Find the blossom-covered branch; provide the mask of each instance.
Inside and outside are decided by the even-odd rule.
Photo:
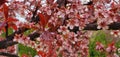
[[[113,23],[107,26],[110,28],[107,30],[119,30],[120,28],[120,22],[116,22],[114,23]],[[98,29],[97,26],[99,26],[95,23],[91,24],[87,24],[85,28],[83,29],[86,30],[100,30],[102,29]]]

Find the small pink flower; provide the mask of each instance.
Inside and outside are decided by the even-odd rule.
[[[18,40],[22,37],[19,37],[22,35],[18,34],[15,34],[13,41],[20,41]]]
[[[71,19],[67,21],[69,22],[68,23],[67,26],[71,28],[69,29],[73,29],[75,25],[76,26],[80,26],[79,25],[78,21],[79,22],[77,19]]]
[[[30,47],[34,48],[36,44],[35,43],[34,41],[30,41]]]
[[[114,30],[116,31],[112,31],[111,34],[115,36],[113,37],[117,37],[120,36],[120,30]]]
[[[106,21],[99,21],[98,23],[98,27],[96,28],[101,29],[101,28],[104,29],[108,29],[108,25]]]
[[[116,49],[115,45],[113,41],[112,43],[110,43],[106,49],[106,52],[111,53],[112,52],[116,52],[117,47]]]
[[[102,43],[98,42],[96,42],[96,50],[101,51],[105,50],[104,49],[104,45]]]
[[[58,32],[60,32],[64,34],[64,35],[68,33],[69,31],[67,27],[65,26],[60,26],[60,29],[58,29]]]
[[[50,11],[49,9],[47,12],[48,15],[51,15],[52,13],[51,9]]]
[[[120,53],[120,48],[118,48],[118,53]]]

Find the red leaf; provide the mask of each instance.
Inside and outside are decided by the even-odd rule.
[[[10,17],[7,19],[7,22],[14,22],[19,21],[17,19]]]
[[[8,26],[9,29],[10,27],[14,29],[15,30],[17,30],[17,26],[13,23],[9,23]]]
[[[40,13],[39,16],[41,25],[42,25],[44,28],[47,23],[45,16],[46,15],[44,15]]]
[[[42,51],[38,51],[38,55],[44,57],[46,57],[45,53]]]
[[[17,27],[13,22],[19,21],[17,19],[10,17],[7,19],[8,25],[8,27],[10,27],[14,29],[15,30],[17,30]]]
[[[5,18],[6,20],[8,17],[8,7],[5,3],[3,6],[3,10]]]
[[[6,0],[0,0],[0,6],[6,2]]]
[[[114,46],[115,45],[114,41],[111,43],[109,43],[109,46]]]
[[[17,30],[17,26],[15,25],[10,26],[16,31]]]

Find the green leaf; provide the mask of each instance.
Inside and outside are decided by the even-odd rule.
[[[35,50],[30,47],[25,46],[22,44],[18,44],[18,53],[21,57],[22,54],[26,54],[33,57],[37,54],[36,50]]]

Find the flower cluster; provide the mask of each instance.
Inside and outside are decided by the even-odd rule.
[[[104,51],[104,45],[99,42],[96,42],[96,50],[101,51],[101,52]]]
[[[7,1],[5,4],[9,11],[10,12],[6,13],[5,8],[5,6],[1,6],[0,4],[0,17],[1,19],[5,19],[6,17],[11,17],[4,22],[0,21],[0,35],[2,32],[1,28],[5,28],[7,21],[9,25],[16,29],[14,32],[16,33],[16,30],[18,33],[19,34],[15,34],[13,41],[15,41],[24,45],[31,47],[37,51],[39,53],[35,56],[38,57],[57,57],[60,55],[62,55],[64,57],[79,57],[79,55],[82,57],[88,57],[89,55],[89,47],[88,47],[91,34],[91,32],[82,31],[80,30],[84,30],[88,24],[93,24],[89,26],[89,27],[93,27],[92,25],[96,25],[95,29],[101,29],[105,30],[110,28],[109,25],[115,22],[120,22],[119,17],[120,19],[120,15],[119,12],[120,8],[119,3],[113,0],[110,1],[106,0],[56,0],[43,0],[45,1],[39,0],[5,0]],[[114,43],[110,43],[106,49],[103,44],[99,42],[97,42],[96,45],[96,50],[97,50],[101,52],[105,51],[108,55],[108,56],[115,57],[116,55],[116,48]],[[34,34],[34,32],[36,32],[40,35],[33,37],[35,36],[24,35],[25,29],[30,30],[30,29],[33,30],[29,33],[27,34]],[[111,34],[112,34],[116,37],[120,35],[119,30],[115,30],[117,31],[112,31]],[[11,46],[13,47],[8,48],[8,52],[12,52],[15,51],[15,47]],[[19,21],[15,21],[13,18],[19,19]],[[25,20],[24,22],[20,22],[21,19]],[[31,38],[34,38],[34,40],[31,40]],[[21,33],[18,32],[19,29]],[[92,4],[87,4],[87,3],[91,3]],[[35,20],[38,19],[40,20]],[[11,25],[16,25],[14,26]],[[77,30],[76,28],[77,26]]]
[[[118,57],[120,56],[116,53],[117,49],[115,46],[115,43],[113,42],[111,43],[105,48],[103,44],[99,42],[97,42],[96,45],[96,50],[100,51],[101,52],[106,52],[107,53],[107,57]],[[118,50],[119,50],[119,49],[118,48]]]

